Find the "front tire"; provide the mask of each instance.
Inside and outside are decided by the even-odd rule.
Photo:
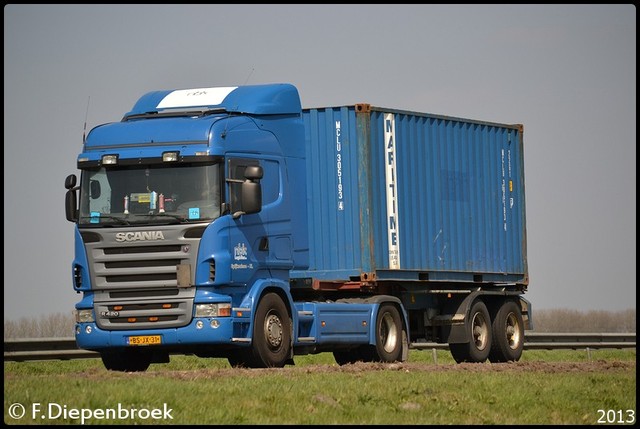
[[[103,364],[107,370],[125,372],[143,372],[147,370],[151,363],[152,357],[152,353],[147,350],[127,349],[123,349],[121,350],[107,350],[100,353]]]
[[[252,358],[247,360],[247,364],[253,367],[259,368],[278,367],[284,367],[291,356],[292,338],[292,323],[286,306],[280,296],[275,293],[267,293],[261,300],[258,306],[254,322],[253,331]]]
[[[364,358],[363,348],[368,346],[361,346],[353,348],[346,350],[337,350],[332,353],[337,364],[341,366],[349,364],[353,364],[359,361],[364,361],[365,357]]]
[[[238,349],[230,352],[227,359],[231,367],[248,368],[252,367],[251,363],[253,358],[252,355],[252,351],[249,349]]]
[[[489,312],[485,304],[480,300],[476,300],[472,305],[468,315],[468,338],[471,340],[467,343],[458,343],[449,345],[450,351],[456,363],[467,362],[481,363],[487,361],[492,345],[492,329]]]

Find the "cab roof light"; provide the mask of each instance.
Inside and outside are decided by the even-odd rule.
[[[116,165],[118,162],[118,155],[116,154],[111,154],[109,155],[103,155],[102,158],[102,164],[105,165]]]
[[[173,152],[165,152],[162,154],[162,158],[163,162],[174,162],[178,161],[179,152],[175,151],[171,151]]]

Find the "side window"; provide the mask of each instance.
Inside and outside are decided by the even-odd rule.
[[[246,167],[252,165],[259,165],[259,161],[254,159],[234,158],[228,160],[228,171],[230,203],[231,213],[241,210],[241,183],[245,180],[244,173]]]
[[[264,176],[261,182],[263,186],[262,187],[263,206],[265,206],[275,202],[279,198],[280,194],[281,181],[280,178],[281,173],[280,170],[280,164],[274,160],[264,160],[260,162],[264,171]]]
[[[92,175],[89,181],[89,212],[98,212],[104,214],[111,214],[111,187],[105,170],[102,169]]]

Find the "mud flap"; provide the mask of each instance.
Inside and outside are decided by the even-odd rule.
[[[403,329],[402,332],[402,349],[400,359],[401,362],[404,362],[408,360],[409,343],[408,340],[407,333],[405,329]]]
[[[470,339],[467,333],[466,325],[464,322],[460,324],[453,325],[443,329],[444,336],[445,342],[450,344],[461,343],[469,343]]]
[[[481,293],[475,292],[464,298],[453,312],[450,319],[450,326],[443,326],[442,331],[444,342],[451,344],[458,344],[467,343],[471,340],[468,333],[467,320],[471,305],[479,294]]]

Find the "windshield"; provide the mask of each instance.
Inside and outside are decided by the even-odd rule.
[[[158,164],[114,167],[83,170],[81,179],[79,225],[92,226],[109,226],[139,224],[149,224],[204,221],[216,219],[220,214],[220,164]]]

